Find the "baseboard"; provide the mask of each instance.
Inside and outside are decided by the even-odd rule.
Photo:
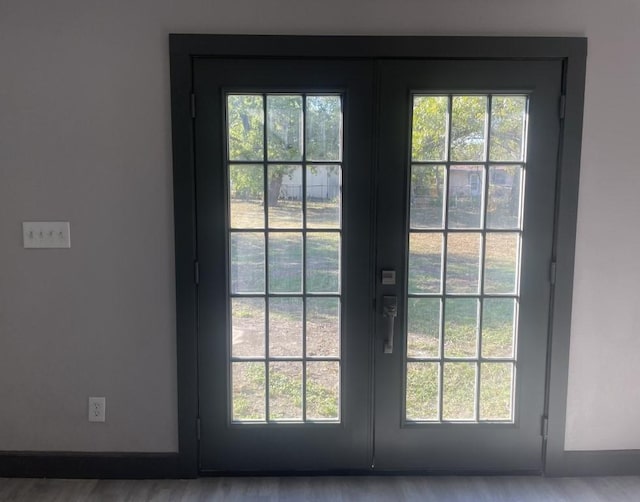
[[[577,476],[608,476],[631,475],[640,475],[640,450],[613,450],[609,451],[567,451],[548,457],[544,475],[552,477]]]
[[[366,477],[423,476],[441,477],[466,476],[496,477],[503,476],[535,476],[540,477],[542,473],[538,470],[487,471],[475,470],[454,471],[450,470],[388,470],[366,469],[330,469],[328,470],[297,470],[253,471],[212,471],[204,470],[200,472],[200,477],[254,477],[258,476],[277,477],[323,477],[327,476],[336,477]]]
[[[123,453],[25,452],[0,452],[0,477],[36,477],[59,478],[90,478],[113,479],[154,479],[191,477],[188,473],[184,473],[180,467],[180,455],[176,453]]]
[[[107,479],[166,479],[191,478],[197,475],[190,465],[184,466],[179,453],[107,453],[43,452],[0,452],[0,477],[92,478]],[[640,475],[640,450],[616,451],[567,451],[548,459],[544,474],[550,477],[583,476]],[[411,471],[368,471],[330,472],[297,472],[277,473],[281,475],[346,475],[447,475],[464,473]],[[538,475],[538,472],[526,472],[472,473],[466,472],[465,475],[477,474],[488,475]],[[200,472],[204,476],[233,475],[255,475],[255,473],[224,472],[226,473]]]

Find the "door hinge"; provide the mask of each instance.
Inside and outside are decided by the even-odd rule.
[[[556,275],[557,265],[555,261],[552,261],[550,265],[549,276],[550,283],[555,286],[556,280]]]
[[[194,263],[194,281],[196,285],[199,285],[200,279],[199,263],[200,262],[196,261]]]
[[[192,92],[190,98],[191,116],[194,120],[196,116],[196,105],[195,94],[193,93]]]
[[[564,119],[565,118],[566,108],[566,94],[565,96],[564,94],[560,96],[559,103],[559,115],[560,119]]]
[[[201,422],[200,418],[197,418],[196,422],[196,426],[197,440],[200,440],[201,438]]]
[[[542,416],[541,419],[541,435],[543,439],[547,439],[548,435],[548,417],[546,416]]]

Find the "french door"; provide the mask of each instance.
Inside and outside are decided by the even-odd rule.
[[[203,471],[386,470],[472,471],[540,470],[542,453],[541,418],[543,411],[555,187],[561,65],[551,61],[490,61],[234,59],[195,59],[192,73],[197,110],[194,121],[197,207],[199,403],[200,427],[200,466]]]

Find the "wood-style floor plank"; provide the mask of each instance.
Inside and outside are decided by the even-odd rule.
[[[207,501],[242,502],[314,502],[318,501],[345,502],[356,501],[379,502],[450,502],[640,502],[640,477],[543,478],[539,477],[494,477],[352,476],[308,477],[225,477],[188,480],[97,480],[35,479],[0,478],[0,502],[81,502],[85,501],[108,502],[203,502]]]

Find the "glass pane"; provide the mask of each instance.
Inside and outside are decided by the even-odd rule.
[[[265,364],[261,362],[234,362],[232,365],[232,421],[246,421],[265,420],[265,398],[266,394],[265,373]]]
[[[451,160],[456,161],[483,161],[485,156],[485,131],[487,96],[454,96],[452,99],[452,120],[451,137],[450,141],[451,145]]]
[[[517,264],[519,252],[518,249],[519,237],[519,233],[487,233],[486,238],[484,292],[490,294],[513,294],[516,290],[516,278]]]
[[[487,209],[487,227],[498,229],[518,229],[520,225],[521,187],[521,178],[522,168],[519,166],[491,166],[489,169],[489,183]]]
[[[449,176],[448,219],[448,228],[479,228],[481,225],[482,205],[484,192],[484,168],[481,166],[451,166]]]
[[[447,258],[446,285],[447,293],[452,294],[474,294],[478,293],[479,287],[479,277],[481,242],[481,233],[449,233],[447,241]]]
[[[303,383],[302,372],[302,363],[298,362],[271,362],[269,365],[269,419],[279,421],[298,421],[302,420]]]
[[[439,374],[438,363],[407,363],[407,370],[406,413],[406,420],[438,420],[438,404]]]
[[[264,119],[263,98],[259,95],[227,95],[227,103],[229,160],[234,161],[262,161],[264,157]]]
[[[482,356],[488,358],[498,358],[513,357],[514,353],[514,331],[515,310],[516,302],[512,299],[503,299],[485,298],[483,302],[482,337]]]
[[[340,228],[341,220],[341,209],[340,205],[341,197],[341,169],[339,165],[325,166],[314,165],[307,167],[306,180],[306,195],[307,199],[306,210],[307,208],[306,219],[307,227],[312,228]]]
[[[265,353],[265,302],[263,298],[235,298],[231,299],[232,317],[232,357],[264,357]]]
[[[475,397],[476,363],[444,363],[443,376],[443,420],[475,420]]]
[[[412,161],[433,161],[446,160],[446,139],[448,107],[448,98],[444,96],[415,96],[413,102],[412,143]]]
[[[302,228],[302,170],[301,166],[294,166],[270,165],[268,168],[268,190],[269,212],[269,228]]]
[[[443,228],[443,216],[445,176],[445,170],[444,166],[412,166],[411,187],[410,226],[415,229],[420,229]]]
[[[306,409],[307,419],[325,419],[337,420],[339,416],[340,376],[339,362],[323,362],[307,362],[306,399]]]
[[[269,289],[271,293],[300,293],[302,289],[302,233],[297,233],[271,232],[269,235]]]
[[[302,323],[303,311],[301,298],[278,298],[269,298],[269,356],[302,356]]]
[[[257,233],[235,232],[230,235],[231,245],[231,287],[232,293],[259,293],[264,292],[265,286],[265,249],[264,234],[261,232]]]
[[[527,96],[493,96],[491,110],[491,128],[490,159],[496,161],[518,161],[523,160],[523,142],[526,120],[526,110]]]
[[[268,161],[298,161],[302,159],[302,129],[303,125],[302,110],[302,96],[270,95],[267,98],[267,131]]]
[[[512,420],[512,395],[513,367],[512,363],[481,363],[480,384],[480,393],[479,416],[480,420]]]
[[[408,323],[407,346],[407,353],[408,357],[438,357],[439,353],[440,333],[440,298],[408,298]]]
[[[441,289],[441,280],[443,237],[441,233],[410,233],[409,240],[409,293],[440,293]]]
[[[342,157],[342,117],[341,96],[307,96],[306,101],[306,159],[314,161],[340,161]]]
[[[307,356],[332,356],[336,357],[340,356],[340,300],[337,298],[307,298],[306,323],[306,340]]]
[[[263,169],[262,165],[231,165],[229,168],[230,187],[229,188],[230,210],[230,228],[264,228],[264,218],[263,195],[264,190]]]
[[[478,300],[471,298],[463,298],[459,299],[445,299],[444,347],[445,357],[475,357],[477,353],[478,311]]]
[[[307,292],[316,292],[339,293],[340,283],[340,234],[337,232],[325,233],[308,233],[306,247],[306,266],[307,282],[306,284]]]

